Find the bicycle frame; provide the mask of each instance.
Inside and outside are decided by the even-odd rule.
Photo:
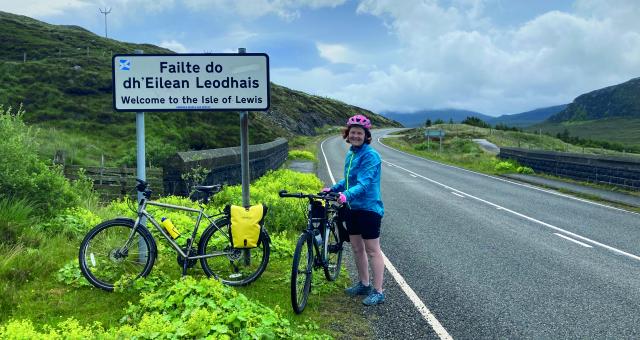
[[[123,248],[124,251],[129,248],[133,241],[135,230],[141,225],[143,220],[145,219],[151,222],[155,227],[169,243],[174,250],[182,257],[186,260],[195,260],[223,255],[227,255],[227,252],[222,252],[218,253],[192,256],[188,255],[190,252],[194,242],[202,217],[204,217],[217,228],[217,226],[212,218],[222,214],[212,215],[206,214],[202,206],[198,209],[191,208],[153,201],[142,198],[139,204],[136,221],[132,230]],[[156,206],[176,210],[180,210],[194,213],[198,213],[198,217],[190,238],[188,240],[186,249],[186,253],[182,249],[173,239],[159,223],[146,209],[147,205]]]
[[[324,210],[323,217],[312,217],[312,200],[309,198],[308,221],[307,226],[304,232],[311,236],[313,247],[314,251],[315,249],[314,264],[316,266],[323,266],[327,260],[327,255],[325,252],[326,244],[329,240],[325,236],[326,229],[330,224],[332,217],[329,217],[331,213],[335,214],[336,210],[329,201],[323,200],[323,206]],[[317,230],[322,240],[320,244],[315,243],[315,230]],[[315,263],[317,259],[317,263]]]

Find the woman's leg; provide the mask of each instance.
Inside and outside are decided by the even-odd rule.
[[[371,257],[371,264],[373,275],[373,287],[377,292],[382,292],[383,279],[384,269],[384,261],[382,253],[380,246],[380,238],[373,239],[367,239],[363,240],[364,245],[366,250],[366,254]]]
[[[369,280],[368,263],[367,254],[365,251],[365,243],[363,240],[361,235],[349,235],[349,237],[352,247],[353,252],[355,257],[355,261],[360,281],[365,285],[370,285]]]

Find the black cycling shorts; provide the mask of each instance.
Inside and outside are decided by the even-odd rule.
[[[363,239],[375,239],[380,237],[381,223],[382,216],[372,211],[362,210],[352,210],[346,209],[345,219],[348,231],[350,235],[361,235]]]

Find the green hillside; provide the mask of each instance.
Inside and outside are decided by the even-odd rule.
[[[579,96],[564,110],[550,117],[548,121],[554,123],[569,121],[582,121],[593,120],[617,117],[640,118],[640,91],[640,78],[634,78],[624,83],[599,89]]]
[[[138,48],[147,53],[175,53],[166,49],[151,45],[126,43],[98,36],[80,27],[52,25],[26,17],[0,12],[0,41],[4,42],[0,54],[0,105],[16,107],[23,105],[27,122],[42,129],[40,137],[44,142],[43,156],[52,157],[56,149],[64,149],[75,164],[97,165],[103,154],[108,165],[134,164],[135,151],[135,113],[115,112],[112,107],[111,82],[111,55],[119,53],[131,53]],[[291,136],[297,134],[314,135],[316,128],[326,125],[342,125],[349,115],[359,112],[370,116],[376,126],[399,126],[394,122],[374,113],[338,101],[310,95],[271,84],[271,109],[266,112],[250,112],[250,143],[262,143],[280,136]],[[237,112],[164,112],[146,114],[147,158],[152,164],[158,165],[169,155],[179,150],[196,150],[239,145],[239,117]]]
[[[541,131],[551,135],[564,134],[586,140],[591,140],[601,144],[612,143],[619,144],[616,149],[628,149],[640,150],[640,99],[640,78],[634,78],[624,83],[596,90],[579,96],[564,110],[550,117],[545,121],[527,128],[530,131]]]
[[[640,148],[640,118],[634,118],[616,117],[596,120],[578,121],[571,121],[556,123],[546,122],[532,127],[532,130],[539,131],[540,129],[545,133],[555,136],[559,133],[562,133],[566,130],[572,136],[576,136],[585,139],[613,142],[631,147]]]

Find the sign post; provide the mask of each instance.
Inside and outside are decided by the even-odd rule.
[[[249,162],[248,139],[248,111],[242,111],[240,114],[241,136],[241,162],[242,184],[242,202],[244,207],[247,208],[250,206],[250,183]],[[243,48],[239,48],[238,51],[239,54],[245,54],[247,49]]]

